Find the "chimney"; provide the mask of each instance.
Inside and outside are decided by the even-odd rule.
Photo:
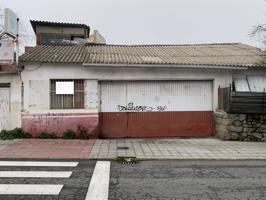
[[[88,43],[95,44],[106,44],[106,40],[96,29],[95,31],[94,29],[93,34],[90,35],[88,40],[87,41]]]

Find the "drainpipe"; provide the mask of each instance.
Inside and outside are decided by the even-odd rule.
[[[22,79],[21,73],[24,68],[23,64],[20,68],[19,61],[19,18],[17,18],[17,33],[15,41],[16,45],[16,65],[18,69],[18,71],[21,81],[21,116],[22,114],[22,113],[24,109],[24,83]],[[22,115],[21,118],[22,120]]]
[[[24,68],[24,66],[20,66],[22,67],[18,69],[20,70],[18,70],[21,81],[21,114],[24,110],[24,83],[22,77],[22,72]]]

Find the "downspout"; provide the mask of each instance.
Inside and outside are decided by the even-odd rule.
[[[23,64],[20,69],[19,60],[19,31],[18,33],[19,29],[19,18],[17,18],[17,28],[16,43],[16,48],[17,52],[16,53],[16,65],[18,69],[19,76],[21,80],[21,111],[20,115],[21,115],[20,119],[22,120],[22,113],[24,110],[24,83],[22,79],[21,73],[24,68]],[[21,125],[22,127],[22,124]]]
[[[21,114],[24,110],[24,83],[22,77],[22,72],[21,74],[22,70],[23,72],[24,66],[21,66],[18,71],[21,82]]]

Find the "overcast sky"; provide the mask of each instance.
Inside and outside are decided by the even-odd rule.
[[[255,40],[250,38],[249,34],[253,26],[266,20],[266,1],[262,0],[0,0],[0,4],[1,8],[9,7],[19,15],[21,19],[26,25],[29,31],[33,34],[29,23],[29,19],[50,21],[84,23],[90,26],[92,30],[97,29],[106,39],[109,44],[175,44],[198,43],[233,42],[241,42],[254,45],[258,45]]]

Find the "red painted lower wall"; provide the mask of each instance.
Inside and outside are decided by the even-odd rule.
[[[56,135],[61,137],[66,130],[71,130],[77,132],[79,126],[95,133],[101,138],[122,138],[129,137],[133,138],[150,137],[201,137],[213,135],[214,124],[213,111],[178,111],[176,112],[109,112],[99,113],[63,113],[31,114],[22,114],[22,128],[34,136],[38,136],[42,132],[57,134]],[[98,128],[100,133],[98,134]]]
[[[41,132],[52,133],[53,133],[58,136],[62,136],[65,131],[68,130],[77,131],[79,126],[83,127],[88,130],[98,134],[98,113],[48,113],[46,114],[22,114],[22,126],[23,130],[28,132],[32,134],[34,136],[38,136]]]
[[[213,111],[172,111],[170,112],[108,112],[100,113],[100,138],[112,138],[135,137],[197,137],[210,136],[213,134],[214,124]]]

